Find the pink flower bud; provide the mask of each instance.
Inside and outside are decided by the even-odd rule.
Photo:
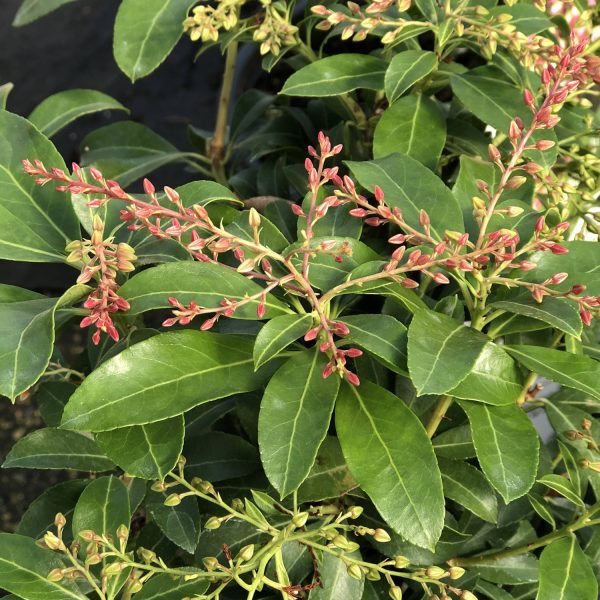
[[[579,313],[581,319],[584,325],[589,326],[591,326],[592,320],[592,315],[590,311],[586,309],[581,309]]]
[[[426,212],[425,210],[421,209],[419,213],[419,220],[420,224],[422,227],[426,227],[430,225],[430,220],[429,216]]]
[[[406,250],[406,246],[402,246],[398,248],[393,251],[392,255],[392,259],[397,262],[401,260]]]
[[[555,284],[559,284],[566,280],[568,277],[568,273],[564,272],[561,272],[556,274],[549,279],[548,283],[552,285]]]
[[[488,153],[489,157],[492,162],[497,162],[501,159],[501,155],[500,152],[495,145],[489,143],[488,148]]]
[[[345,351],[345,355],[350,358],[356,358],[362,356],[363,354],[362,350],[355,348],[351,348]]]
[[[206,320],[201,324],[200,329],[202,331],[206,331],[212,328],[217,320],[218,317],[213,317],[211,318]]]
[[[550,248],[551,252],[556,255],[560,255],[568,253],[568,249],[560,244],[554,243]]]
[[[375,227],[379,226],[385,222],[385,221],[380,219],[376,217],[370,217],[364,220],[365,224]]]
[[[319,346],[320,353],[321,352],[327,352],[331,346],[331,343],[328,341],[324,342]]]
[[[299,217],[305,217],[305,214],[301,206],[296,204],[291,204],[291,209],[294,214]]]
[[[534,270],[537,266],[537,264],[531,261],[525,260],[523,260],[518,264],[518,268],[524,271]]]
[[[406,236],[403,234],[396,234],[388,239],[389,244],[403,244],[406,240]]]
[[[526,89],[525,90],[523,94],[523,97],[525,104],[531,108],[534,106],[534,97],[530,90]]]
[[[542,232],[545,226],[545,216],[543,215],[537,219],[535,226],[535,231],[538,233]]]
[[[258,319],[263,319],[265,315],[266,309],[265,303],[263,302],[262,302],[258,304],[257,309],[257,313]]]
[[[334,370],[334,366],[333,363],[329,362],[325,367],[323,370],[322,375],[323,378],[326,379],[332,374]]]
[[[145,178],[143,181],[143,186],[144,190],[147,195],[151,196],[155,194],[155,188],[153,184],[151,183],[149,179]]]
[[[419,285],[419,283],[409,278],[405,278],[401,280],[401,285],[406,288],[411,289],[417,288]]]
[[[575,295],[579,295],[586,291],[586,286],[582,284],[574,284],[570,290],[570,293]]]
[[[512,120],[509,127],[509,136],[512,141],[513,141],[517,140],[520,136],[521,134],[521,130],[515,120]]]
[[[90,167],[90,173],[95,180],[98,181],[102,181],[103,177],[102,173],[97,169],[93,167]]]
[[[336,334],[337,335],[341,337],[348,335],[350,332],[350,330],[346,324],[342,322],[339,321],[334,323],[333,327]]]
[[[357,375],[356,374],[351,372],[346,369],[345,371],[344,369],[344,374],[345,378],[351,385],[358,386],[360,385],[360,381]]]
[[[315,340],[317,336],[321,329],[321,325],[311,329],[305,334],[304,339],[306,342]]]
[[[354,208],[356,209],[351,209],[349,212],[350,215],[356,217],[363,217],[369,214],[367,210],[360,208]]]
[[[551,148],[555,145],[555,142],[550,140],[539,140],[535,145],[536,149],[540,150],[541,151],[545,151]]]
[[[442,284],[449,284],[450,280],[443,274],[438,272],[433,275],[432,279],[437,283]]]
[[[313,163],[310,158],[306,158],[305,161],[304,165],[306,170],[308,174],[309,173],[313,170],[314,166]]]

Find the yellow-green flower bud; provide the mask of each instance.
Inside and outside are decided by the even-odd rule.
[[[219,565],[220,564],[217,558],[215,557],[210,556],[208,557],[204,557],[202,560],[205,567],[208,571],[212,571],[216,569]]]
[[[409,559],[404,556],[400,555],[398,555],[394,557],[394,562],[395,568],[399,569],[403,569],[409,565],[410,565],[410,563]]]
[[[300,512],[295,515],[292,519],[294,526],[299,528],[304,526],[305,525],[307,521],[309,516],[308,512]]]
[[[461,600],[478,600],[478,598],[471,592],[467,590],[463,590],[460,595]]]
[[[181,502],[181,498],[179,494],[175,493],[174,493],[172,494],[171,494],[165,499],[164,504],[166,506],[171,507],[179,505]]]
[[[208,519],[205,524],[205,529],[212,530],[218,529],[221,525],[221,520],[218,518],[213,516]]]
[[[361,580],[363,576],[363,572],[359,565],[353,563],[348,566],[347,569],[348,574],[353,578],[359,580]]]
[[[55,582],[61,581],[63,579],[64,575],[63,569],[59,568],[55,568],[48,574],[46,578],[48,581]]]
[[[394,600],[402,600],[402,589],[398,586],[391,586],[389,589],[389,596]]]
[[[391,537],[388,532],[383,529],[379,528],[377,528],[373,534],[373,538],[378,542],[382,543],[386,543],[391,541]]]
[[[351,519],[355,519],[359,518],[362,514],[364,510],[365,509],[361,506],[352,506],[349,510],[349,515]]]
[[[456,567],[451,567],[449,570],[450,578],[453,580],[459,579],[464,575],[465,571],[465,569],[458,567],[454,566]]]
[[[254,544],[250,544],[245,546],[238,552],[237,558],[244,562],[251,560],[254,554]]]
[[[427,577],[434,579],[439,579],[447,575],[448,573],[446,570],[440,567],[436,566],[431,566],[426,569],[426,573]]]

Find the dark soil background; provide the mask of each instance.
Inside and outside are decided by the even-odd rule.
[[[152,75],[134,84],[118,69],[112,55],[112,31],[119,0],[82,0],[68,5],[25,27],[14,28],[10,25],[22,0],[1,0],[0,5],[0,85],[11,81],[15,86],[8,99],[8,110],[26,116],[47,96],[63,90],[77,88],[95,89],[109,94],[131,110],[130,119],[143,123],[180,148],[188,147],[186,132],[188,123],[209,131],[213,126],[221,76],[222,59],[218,51],[212,49],[193,62],[198,47],[183,38],[173,53]],[[67,477],[67,473],[11,469],[0,471],[0,531],[12,531],[30,502],[50,485]],[[0,283],[16,285],[56,296],[73,283],[75,271],[64,265],[20,263],[0,261]],[[6,398],[0,398],[0,463],[17,439],[43,425],[34,403],[30,400],[20,400],[15,407]],[[78,159],[79,144],[88,132],[116,120],[125,118],[122,113],[107,112],[83,118],[59,133],[53,140],[68,163]],[[258,59],[248,54],[237,85],[238,91],[253,85],[255,74],[259,74]],[[177,185],[187,180],[180,169],[165,167],[152,177],[157,185]]]

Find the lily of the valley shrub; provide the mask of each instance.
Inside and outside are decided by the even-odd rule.
[[[25,512],[15,534],[0,533],[0,587],[17,598],[98,600],[307,598],[311,600],[444,599],[597,600],[600,559],[600,384],[597,176],[598,116],[594,108],[599,74],[597,17],[586,4],[406,1],[294,6],[284,2],[122,0],[115,22],[116,63],[134,81],[156,70],[185,32],[202,50],[217,44],[226,56],[215,129],[189,126],[190,148],[180,149],[137,122],[122,120],[92,132],[83,140],[80,162],[67,168],[49,138],[80,116],[99,110],[126,111],[119,102],[95,90],[67,90],[45,100],[26,118],[0,110],[0,259],[72,265],[73,284],[59,299],[1,284],[0,394],[17,403],[33,397],[47,426],[20,439],[5,458],[4,468],[67,469],[80,474],[45,491]],[[239,44],[256,44],[265,71],[284,75],[283,88],[234,94]],[[41,3],[25,0],[14,22],[21,26],[72,0]],[[151,171],[170,163],[180,164],[190,182],[174,188]],[[65,345],[75,330],[88,336],[81,352]],[[5,108],[11,85],[4,85],[0,100]]]

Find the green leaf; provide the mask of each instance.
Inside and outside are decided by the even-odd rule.
[[[494,16],[509,14],[513,17],[509,22],[511,26],[515,26],[517,30],[527,36],[535,34],[555,26],[545,13],[537,9],[534,5],[521,3],[510,6],[500,6],[491,8],[490,14]]]
[[[319,572],[321,577],[322,585],[317,587],[310,591],[309,600],[361,600],[363,595],[364,581],[363,577],[358,580],[349,575],[346,562],[339,558],[328,553],[323,553],[322,558],[319,562]],[[348,555],[351,558],[361,560],[361,556],[357,551]]]
[[[397,373],[407,374],[407,358],[406,354],[407,334],[407,329],[402,323],[390,315],[376,314],[345,316],[340,320],[348,326],[351,332],[338,343],[342,346],[357,345],[377,358],[387,367]]]
[[[89,481],[85,480],[73,480],[59,483],[47,489],[28,506],[19,523],[17,533],[36,539],[42,538],[45,533],[55,527],[54,522],[57,513],[61,512],[67,519],[67,524],[64,535],[69,537],[71,517],[78,499]]]
[[[585,509],[585,503],[579,496],[568,479],[559,475],[553,474],[548,474],[538,479],[538,482],[553,490],[564,497],[571,502]]]
[[[540,568],[539,587],[536,600],[597,600],[598,594],[598,583],[588,559],[579,546],[576,537],[572,534],[567,537],[554,541],[545,548],[540,557]]]
[[[182,499],[181,503],[175,506],[165,506],[164,502],[170,493],[169,489],[164,492],[150,492],[146,500],[146,507],[154,520],[169,540],[189,553],[193,553],[197,545],[200,526],[200,515],[197,501],[195,496],[189,496]]]
[[[238,435],[234,435],[218,431],[211,431],[201,435],[187,438],[184,453],[186,460],[186,472],[191,476],[197,476],[209,481],[214,482],[246,476],[256,471],[260,468],[259,456],[256,447]]]
[[[485,521],[496,523],[498,515],[498,509],[496,495],[493,489],[480,471],[466,462],[445,459],[438,456],[438,461],[443,483],[444,495],[454,501]]]
[[[205,592],[208,587],[209,583],[202,579],[197,579],[189,581],[180,578],[174,579],[171,575],[159,573],[151,578],[136,595],[138,600],[180,600],[184,597],[195,597],[200,596]]]
[[[168,472],[175,467],[183,446],[184,424],[183,415],[144,425],[139,425],[102,432],[97,434],[96,439],[110,458],[129,475],[144,479],[163,480]]]
[[[28,158],[41,160],[48,168],[52,166],[65,169],[64,161],[50,141],[25,119],[0,109],[0,259],[34,262],[63,262],[66,255],[63,248],[72,240],[80,238],[79,225],[72,208],[64,194],[54,190],[54,186],[40,186],[35,183],[35,178],[24,173],[21,161]]]
[[[527,296],[520,296],[512,299],[491,303],[490,307],[503,310],[522,315],[542,321],[562,331],[579,339],[582,332],[582,323],[576,306],[572,303],[563,299],[551,297],[545,297],[542,303],[536,302],[529,293]]]
[[[508,503],[527,493],[535,481],[539,457],[539,439],[535,429],[525,413],[517,405],[495,406],[475,402],[459,401],[460,405],[467,414],[470,423],[473,440],[479,462],[487,479]]]
[[[160,167],[172,162],[183,158],[186,154],[180,152],[169,142],[142,124],[126,121],[122,121],[95,130],[84,139],[81,145],[82,149],[82,164],[94,166],[102,172],[105,177],[116,180],[125,187]]]
[[[531,121],[531,113],[523,103],[521,90],[517,87],[503,79],[502,71],[492,67],[487,66],[475,68],[464,74],[452,74],[450,78],[453,91],[466,108],[478,118],[495,128],[502,133],[507,133],[512,119],[516,116],[520,116],[527,127]],[[544,152],[533,150],[526,151],[525,155],[542,164],[549,166],[555,162],[558,149],[554,148]],[[542,130],[535,133],[531,138],[536,141],[546,139],[556,141],[556,137],[553,131]]]
[[[96,432],[159,421],[182,413],[200,404],[260,387],[267,374],[264,370],[254,373],[252,354],[252,342],[244,336],[214,334],[209,332],[181,331],[158,335],[134,345],[101,365],[87,377],[71,398],[64,411],[62,428]]]
[[[385,75],[385,92],[389,102],[393,103],[413,85],[431,73],[435,68],[437,64],[437,60],[436,56],[433,52],[420,50],[406,50],[395,55],[391,61]]]
[[[44,421],[48,427],[59,427],[61,420],[63,411],[68,399],[76,389],[75,385],[66,381],[45,381],[38,386],[35,395],[35,400]]]
[[[470,568],[482,578],[495,583],[511,585],[538,581],[539,566],[537,558],[531,554],[523,554],[517,556],[502,558],[493,558],[479,562],[474,566]]]
[[[133,277],[120,288],[120,295],[131,304],[130,314],[137,314],[154,309],[171,307],[168,301],[169,297],[176,297],[182,304],[186,305],[193,301],[200,306],[208,308],[219,308],[223,299],[241,300],[250,295],[260,294],[262,288],[258,284],[239,273],[222,265],[211,263],[185,261],[168,263],[144,270]],[[272,295],[267,294],[265,304],[265,319],[292,312],[283,303]],[[260,301],[260,297],[237,309],[232,317],[244,319],[258,319],[257,310]]]
[[[183,34],[183,21],[187,15],[189,9],[195,2],[191,0],[122,0],[115,22],[113,48],[115,58],[119,67],[133,82],[153,72],[169,55]]]
[[[556,523],[553,515],[548,505],[542,497],[537,496],[534,494],[529,494],[528,492],[527,497],[531,505],[537,514],[554,528],[556,527]]]
[[[557,383],[588,393],[596,399],[600,399],[600,362],[583,355],[578,355],[550,348],[527,345],[506,345],[506,349],[513,357],[530,370]]]
[[[382,88],[387,64],[384,60],[369,55],[345,53],[320,59],[300,69],[287,79],[280,93],[291,96],[318,97],[334,96],[344,94],[357,89],[367,89],[378,90]]]
[[[279,491],[282,498],[296,490],[308,475],[317,455],[318,450],[326,435],[339,385],[339,377],[333,376],[323,380],[322,372],[329,359],[315,348],[297,354],[285,362],[272,377],[265,391],[261,405],[259,420],[259,444],[264,470],[272,485]]]
[[[17,534],[0,533],[0,589],[13,593],[25,600],[87,600],[86,596],[80,592],[75,582],[67,580],[56,582],[48,581],[47,576],[52,570],[64,568],[64,564],[58,555],[49,550],[40,548],[33,539]]]
[[[332,436],[327,436],[320,447],[315,461],[308,475],[298,490],[298,502],[316,502],[339,497],[358,487],[351,474],[344,458],[340,444],[337,438]]]
[[[463,230],[463,221],[460,208],[452,193],[438,177],[416,160],[406,155],[395,154],[388,157],[372,161],[346,163],[354,176],[363,187],[371,192],[377,184],[384,191],[386,203],[390,206],[401,209],[407,224],[420,229],[419,216],[421,208],[429,214],[432,234],[436,237],[443,238],[446,230]]]
[[[441,534],[444,518],[444,503],[441,478],[431,443],[422,424],[412,412],[397,396],[368,381],[363,381],[358,388],[344,384],[340,390],[336,410],[336,426],[341,445],[352,474],[371,499],[386,522],[409,542],[421,547],[433,549]]]
[[[116,540],[116,532],[120,525],[129,526],[130,519],[129,500],[127,489],[121,480],[113,476],[106,476],[92,481],[82,493],[75,508],[72,523],[74,537],[76,538],[80,531],[91,530],[100,535],[110,535]]]
[[[408,366],[411,377],[419,395],[428,394],[443,394],[453,389],[470,373],[488,342],[486,336],[443,314],[428,310],[424,310],[416,313],[409,327],[408,336]]]
[[[3,468],[67,469],[95,472],[113,469],[115,465],[104,453],[95,441],[84,435],[75,432],[52,428],[45,428],[33,432],[20,439],[12,448],[3,464]]]
[[[465,459],[472,458],[476,456],[475,450],[472,439],[470,428],[468,425],[460,425],[436,435],[433,441],[434,450],[437,456],[453,459]]]
[[[99,91],[87,89],[73,89],[60,92],[44,99],[33,111],[28,118],[45,136],[51,137],[70,123],[82,116],[106,110],[120,110],[130,112],[123,105],[111,97]]]
[[[258,368],[277,356],[283,350],[294,341],[306,334],[312,323],[312,316],[309,314],[293,314],[279,316],[272,319],[259,331],[255,341],[253,353],[255,367]]]
[[[9,82],[0,86],[0,110],[5,110],[7,105],[8,96],[13,89],[15,84]]]
[[[16,27],[24,26],[57,9],[66,4],[76,1],[77,0],[23,0],[23,1],[17,13],[14,18],[12,25]]]
[[[423,94],[412,94],[398,100],[385,110],[375,129],[373,143],[373,153],[375,160],[396,152],[412,157],[430,169],[435,170],[446,140],[446,125],[444,115],[436,102]]]
[[[188,207],[198,204],[206,207],[211,204],[217,202],[224,202],[233,203],[237,205],[243,204],[235,194],[225,186],[213,181],[207,180],[196,180],[176,188],[183,206]]]

